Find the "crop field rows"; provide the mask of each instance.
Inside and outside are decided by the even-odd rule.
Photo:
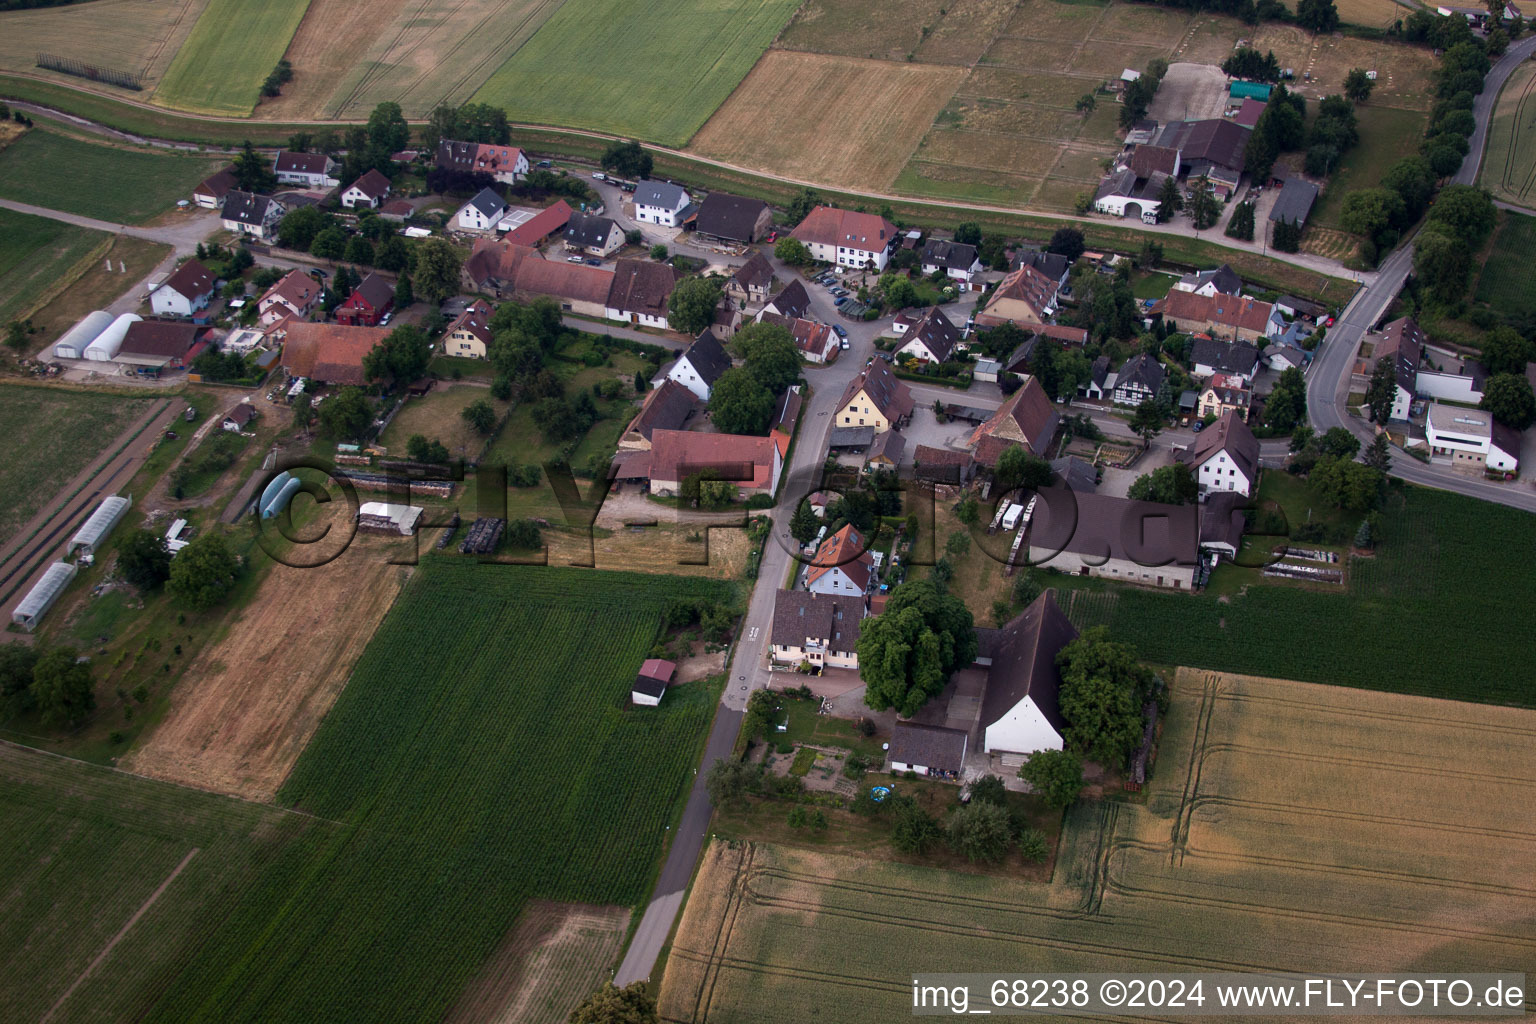
[[[147,90],[158,82],[193,29],[208,0],[96,0],[88,5],[11,10],[0,13],[0,69],[42,75],[77,88],[91,86],[84,80],[35,67],[37,52],[46,52],[117,70],[142,74]],[[115,96],[130,95],[123,90],[97,86]]]
[[[117,223],[139,223],[164,212],[226,161],[139,147],[102,144],[48,128],[36,128],[0,152],[0,197]],[[95,183],[89,190],[78,187],[81,179]]]
[[[1475,294],[1477,301],[1489,303],[1495,311],[1508,314],[1529,313],[1536,310],[1536,216],[1505,212],[1491,252],[1480,273]]]
[[[1536,896],[1524,867],[1536,850],[1536,833],[1512,823],[1502,809],[1529,801],[1536,778],[1508,767],[1531,764],[1536,751],[1536,714],[1280,681],[1180,670],[1146,804],[1080,803],[1068,816],[1054,880],[1049,886],[857,860],[774,846],[717,843],[708,848],[668,962],[660,1006],[665,1020],[714,1022],[803,1020],[815,1007],[842,1006],[849,1022],[890,1020],[907,1011],[912,972],[969,970],[977,963],[1007,961],[1016,970],[1080,972],[1111,969],[1318,970],[1345,960],[1361,970],[1410,970],[1430,956],[1447,970],[1519,970],[1536,949],[1528,924]]]
[[[52,285],[108,240],[103,233],[54,220],[0,209],[0,323],[6,323],[30,314],[39,300],[47,294]]]
[[[171,62],[152,97],[155,103],[174,109],[203,114],[249,116],[257,102],[262,83],[285,53],[311,0],[264,0],[256,4],[245,0],[210,0]]]
[[[1487,147],[1479,181],[1499,198],[1511,203],[1530,206],[1536,193],[1536,65],[1527,63],[1519,66],[1512,72],[1498,98],[1492,123],[1488,132]]]

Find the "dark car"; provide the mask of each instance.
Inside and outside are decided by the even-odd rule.
[[[602,260],[594,258],[589,258],[584,261],[586,265],[596,267],[602,267]]]
[[[833,325],[832,329],[839,338],[846,339],[847,337],[847,332],[845,328],[840,325]]]

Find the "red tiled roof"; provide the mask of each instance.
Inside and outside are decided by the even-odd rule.
[[[282,364],[290,375],[329,383],[360,385],[365,382],[362,366],[364,356],[390,332],[387,328],[361,327],[315,323],[294,320],[285,324]]]
[[[464,272],[475,287],[483,287],[488,281],[513,282],[523,261],[543,262],[535,250],[527,246],[512,244],[503,240],[481,238],[476,240],[470,256],[464,263]]]
[[[1230,328],[1265,333],[1273,308],[1272,304],[1249,298],[1219,294],[1209,297],[1190,292],[1175,290],[1169,292],[1160,309],[1165,317],[1185,321],[1214,324]]]
[[[818,206],[791,232],[791,236],[803,242],[811,242],[877,252],[884,250],[897,233],[895,226],[879,215],[850,211],[827,206]]]
[[[372,199],[377,199],[387,194],[390,189],[390,180],[376,169],[370,169],[349,187],[347,191],[357,189]]]
[[[600,305],[606,303],[613,281],[613,272],[607,269],[590,267],[583,264],[571,264],[563,260],[545,260],[535,257],[524,259],[516,271],[512,281],[517,292],[591,303]]]
[[[617,260],[611,276],[611,287],[606,299],[606,308],[658,317],[666,317],[668,300],[678,280],[678,270],[669,264],[629,259]]]
[[[742,435],[720,434],[658,429],[652,433],[651,479],[680,482],[688,476],[708,468],[714,468],[740,486],[761,489],[771,486],[776,446],[772,438]]]
[[[226,167],[207,178],[194,189],[194,195],[207,195],[217,200],[221,200],[237,186],[237,179],[233,172],[232,168]]]
[[[1003,451],[1015,444],[1023,445],[1034,454],[1042,456],[1055,432],[1060,417],[1037,378],[1031,377],[1015,394],[1005,401],[995,414],[973,432],[970,443],[975,450],[976,461],[989,467],[995,465]]]
[[[549,207],[541,211],[532,218],[508,232],[503,239],[507,243],[530,246],[535,246],[553,234],[564,229],[572,214],[572,208],[562,199]]]
[[[808,586],[818,580],[833,568],[840,568],[860,592],[867,590],[870,576],[873,570],[872,554],[865,547],[861,536],[850,523],[824,540],[818,549],[807,571],[806,581]]]
[[[187,298],[195,298],[209,293],[213,290],[215,279],[211,271],[195,259],[188,259],[177,267],[162,285]]]
[[[1046,308],[1059,289],[1059,283],[1053,280],[1030,264],[1024,264],[1004,277],[988,304],[988,308],[1003,299],[1011,299],[1024,302],[1035,315],[1043,320]]]
[[[319,292],[319,284],[305,272],[293,269],[268,290],[258,302],[258,306],[270,299],[281,299],[294,307],[301,309],[314,302]]]

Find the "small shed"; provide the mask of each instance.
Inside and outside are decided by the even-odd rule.
[[[631,699],[633,704],[647,706],[657,706],[676,673],[676,665],[673,661],[652,658],[644,661],[632,687]]]
[[[38,583],[22,598],[12,615],[13,623],[30,632],[55,601],[75,575],[77,568],[74,564],[61,561],[51,564]]]
[[[1265,83],[1245,81],[1233,81],[1230,90],[1230,97],[1235,102],[1250,98],[1265,102],[1269,100],[1272,90],[1272,86]]]
[[[913,771],[919,774],[948,778],[957,778],[963,768],[967,750],[968,736],[965,731],[898,721],[893,728],[887,757],[892,772]]]
[[[82,556],[88,559],[94,558],[95,550],[110,534],[132,505],[131,497],[113,495],[103,500],[77,532],[68,546],[67,553],[73,553],[80,548]]]
[[[359,529],[377,532],[394,533],[407,536],[412,535],[415,531],[424,511],[422,507],[400,504],[393,504],[381,502],[365,502],[360,504],[357,516],[357,524]]]

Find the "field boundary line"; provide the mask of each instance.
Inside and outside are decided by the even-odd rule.
[[[105,255],[111,248],[118,236],[110,234],[95,246],[63,275],[27,308],[23,308],[14,319],[26,320],[71,288],[85,275],[91,263]]]
[[[1189,829],[1197,799],[1210,723],[1214,713],[1213,704],[1217,676],[1213,673],[1206,673],[1191,746],[1190,761],[1183,790],[1174,821],[1169,856],[1170,867],[1178,866],[1184,847],[1188,840]]]
[[[175,868],[150,895],[86,968],[81,973],[41,1019],[39,1024],[47,1024],[80,985],[90,977],[144,914],[148,912],[161,896],[200,851],[199,847],[193,847]]]

